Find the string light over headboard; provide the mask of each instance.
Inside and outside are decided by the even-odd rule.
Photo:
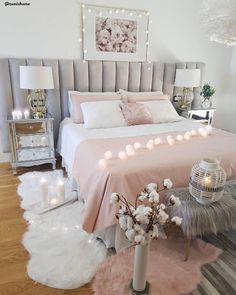
[[[109,7],[101,6],[97,6],[81,3],[81,21],[82,35],[79,39],[82,45],[83,61],[86,64],[86,60],[93,59],[90,54],[91,50],[97,51],[92,42],[88,45],[88,37],[94,42],[94,36],[90,33],[93,32],[96,37],[97,31],[94,31],[96,23],[92,19],[98,17],[106,19],[112,18],[127,21],[129,25],[133,23],[137,23],[136,34],[134,38],[136,38],[135,43],[136,48],[135,49],[138,56],[138,50],[142,47],[145,54],[140,60],[136,58],[136,61],[141,61],[146,61],[150,63],[150,43],[149,39],[150,25],[152,24],[152,20],[150,18],[150,12],[146,10],[142,10],[122,8]],[[130,52],[124,51],[128,48],[125,48],[123,52],[116,51],[116,48],[109,50],[104,50],[104,52],[111,56],[115,54],[125,55],[130,56],[130,61],[134,61],[131,56],[136,54],[129,55]],[[97,59],[106,60],[112,60],[110,57],[109,59],[103,58],[99,58],[99,54],[103,53],[99,51]],[[117,26],[114,30],[115,33],[119,34],[119,27]],[[125,42],[120,41],[121,47],[125,46]],[[104,40],[108,37],[104,35]],[[123,59],[118,59],[114,58],[114,60],[121,60]],[[106,34],[105,29],[102,33]],[[85,22],[88,20],[89,18],[89,22]]]

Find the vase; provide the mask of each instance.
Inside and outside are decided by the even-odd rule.
[[[206,109],[211,108],[212,104],[211,99],[210,101],[210,97],[207,97],[203,99],[202,104],[201,104],[204,109]]]
[[[145,245],[135,245],[134,261],[133,278],[130,283],[129,287],[132,292],[132,294],[137,295],[145,295],[149,294],[149,284],[146,280],[147,268],[148,264],[149,242]]]

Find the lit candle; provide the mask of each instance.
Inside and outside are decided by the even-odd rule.
[[[158,137],[154,140],[155,145],[158,145],[162,143],[162,139]]]
[[[24,113],[24,117],[25,119],[29,119],[29,114],[30,116],[29,110],[25,110]]]
[[[50,201],[50,205],[53,206],[57,205],[58,204],[58,200],[56,198],[52,198]]]
[[[107,164],[107,163],[105,159],[101,159],[101,161],[100,159],[98,163],[100,167],[105,168],[106,168]]]
[[[212,182],[211,179],[211,177],[209,176],[205,176],[203,179],[203,185],[207,187],[210,187]]]
[[[19,109],[19,111],[17,111],[17,120],[21,120],[22,118],[22,113]]]
[[[183,135],[180,134],[176,136],[176,140],[180,142],[183,141],[184,138]]]
[[[104,154],[105,159],[108,160],[112,158],[113,156],[112,152],[110,151],[106,151]]]
[[[56,187],[57,189],[57,197],[60,203],[63,203],[65,200],[65,185],[64,181],[60,180],[57,183]]]
[[[12,112],[12,118],[13,120],[17,120],[17,112],[18,111],[14,110]]]
[[[134,149],[136,149],[137,150],[142,148],[142,147],[141,143],[137,142],[135,143],[134,144]]]
[[[122,160],[126,159],[127,157],[127,153],[125,151],[121,151],[118,153],[118,157]]]
[[[43,177],[40,181],[40,191],[42,203],[43,208],[47,208],[49,206],[48,191],[48,183],[46,179],[44,178]]]

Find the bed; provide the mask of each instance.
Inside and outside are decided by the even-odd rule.
[[[74,124],[70,118],[66,118],[61,124],[59,145],[59,149],[68,172],[76,181],[80,188],[80,195],[85,201],[85,211],[83,217],[83,226],[86,231],[91,232],[100,232],[110,228],[116,222],[115,215],[116,209],[109,204],[110,193],[115,192],[126,195],[130,202],[134,202],[135,197],[144,187],[147,183],[154,182],[160,182],[165,178],[171,178],[175,187],[187,186],[190,172],[192,165],[203,158],[215,158],[219,160],[226,171],[229,179],[236,177],[236,159],[235,155],[236,141],[236,135],[230,133],[215,129],[208,136],[196,135],[189,140],[185,140],[180,142],[175,141],[175,145],[170,145],[167,140],[168,136],[174,137],[192,130],[197,130],[204,126],[196,122],[183,119],[178,122],[102,129],[87,129],[81,124]],[[143,148],[136,152],[135,156],[122,160],[117,157],[118,152],[129,144],[133,144],[136,142],[142,143]],[[108,149],[116,156],[108,162],[106,167],[99,165],[99,161]],[[162,139],[162,143],[150,150],[144,148],[147,141],[157,138]]]

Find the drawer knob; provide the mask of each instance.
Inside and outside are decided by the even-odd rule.
[[[31,129],[32,131],[33,127],[32,124],[31,126],[30,124],[29,129]]]

